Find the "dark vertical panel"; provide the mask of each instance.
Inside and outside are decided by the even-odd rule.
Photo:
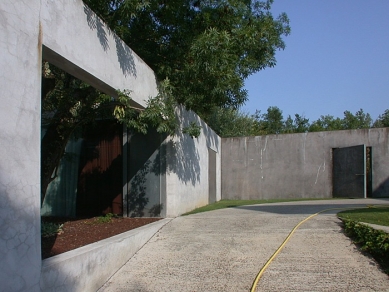
[[[160,198],[155,196],[155,194],[160,194],[160,183],[151,186],[149,181],[147,179],[147,175],[151,173],[157,176],[163,175],[165,173],[161,173],[161,167],[163,168],[160,163],[165,161],[165,157],[161,157],[162,154],[160,146],[166,136],[160,134],[154,129],[150,128],[146,134],[132,133],[129,136],[129,154],[128,152],[129,167],[127,171],[128,175],[127,183],[129,184],[129,190],[127,196],[127,214],[132,217],[155,216],[161,211],[155,206],[160,205]],[[148,204],[153,204],[150,211],[151,214],[147,214],[145,208]],[[152,160],[150,160],[151,156],[156,152],[156,157]],[[151,197],[151,187],[153,196]]]
[[[85,134],[80,164],[77,203],[77,212],[78,216],[93,216],[107,213],[122,214],[122,151],[122,126],[113,121],[98,121],[95,127],[88,128]]]
[[[208,162],[209,160],[208,169],[208,174],[209,192],[209,203],[213,203],[216,202],[216,152],[209,148],[208,149]]]
[[[339,197],[362,198],[366,197],[366,157],[365,144],[356,146],[341,148],[337,148],[333,149],[333,197]]]

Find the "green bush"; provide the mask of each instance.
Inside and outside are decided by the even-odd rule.
[[[389,274],[389,234],[383,231],[374,229],[364,224],[362,224],[356,221],[345,219],[341,219],[344,223],[345,232],[356,244],[360,245],[361,249],[362,250],[367,252],[373,256],[381,266],[386,273]]]
[[[59,224],[50,222],[42,222],[41,225],[41,236],[46,237],[54,236],[55,235],[61,232],[62,232],[62,230],[63,224]]]
[[[101,216],[97,217],[96,221],[98,222],[96,223],[108,223],[112,221],[110,220],[114,217],[118,217],[116,215],[111,213],[108,213],[103,216]]]

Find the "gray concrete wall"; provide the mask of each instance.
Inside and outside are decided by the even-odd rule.
[[[176,111],[180,125],[176,135],[165,138],[159,146],[154,143],[161,137],[152,133],[145,136],[136,135],[130,142],[133,153],[129,156],[138,158],[128,167],[136,169],[136,174],[131,174],[131,179],[129,183],[129,209],[133,209],[130,202],[140,199],[147,199],[148,203],[143,207],[145,216],[154,216],[155,207],[160,206],[160,217],[174,217],[209,203],[208,148],[216,152],[216,176],[215,180],[216,188],[216,200],[221,200],[221,173],[220,169],[221,157],[221,139],[197,115],[179,107]],[[202,129],[199,138],[192,138],[188,135],[182,133],[182,129],[192,122],[196,122]],[[148,157],[141,157],[148,152]],[[134,215],[130,211],[129,216]],[[140,163],[143,165],[135,165]]]
[[[221,200],[221,173],[220,169],[221,163],[221,140],[212,129],[195,114],[182,108],[178,108],[177,113],[181,129],[194,122],[201,126],[201,135],[197,138],[193,138],[179,131],[174,137],[170,137],[163,143],[166,147],[166,172],[165,177],[161,177],[165,186],[166,193],[162,196],[166,201],[165,215],[168,217],[174,217],[209,203],[209,187],[208,168],[209,164],[208,153],[208,147],[216,152],[216,200]]]
[[[276,135],[222,139],[222,199],[261,199],[284,198],[332,198],[332,148],[343,147],[365,144],[372,147],[373,191],[373,197],[389,196],[389,128],[381,128],[377,129],[349,130],[342,131]]]
[[[39,282],[42,263],[40,249],[40,141],[41,119],[40,114],[42,53],[46,60],[87,82],[108,94],[115,95],[116,89],[129,89],[135,105],[142,106],[150,96],[155,96],[157,92],[157,84],[152,70],[106,27],[80,0],[64,1],[40,0],[2,0],[0,4],[0,84],[2,105],[0,109],[0,274],[1,291],[40,291]],[[60,272],[53,276],[60,277]]]
[[[43,56],[48,61],[71,74],[108,94],[115,96],[117,88],[121,90],[127,89],[131,91],[131,98],[137,106],[145,106],[147,98],[157,96],[156,78],[152,70],[118,37],[80,0],[63,1],[42,0],[40,23],[42,32]]]
[[[41,115],[40,111],[42,58],[106,93],[115,96],[117,88],[131,90],[132,103],[138,107],[144,106],[148,98],[157,95],[157,84],[153,71],[114,34],[108,29],[104,23],[79,0],[29,0],[2,0],[0,4],[0,84],[2,105],[0,109],[0,274],[1,290],[7,291],[74,290],[65,288],[64,283],[78,283],[77,275],[71,272],[72,264],[61,263],[50,267],[46,261],[42,268],[40,245],[40,145]],[[165,206],[161,215],[172,217],[208,203],[208,147],[217,152],[217,199],[220,199],[220,139],[195,114],[179,109],[178,114],[183,127],[194,119],[203,126],[201,137],[193,139],[182,134],[166,139],[161,147],[163,158],[159,157],[160,175],[149,174],[145,177],[152,195],[149,204],[161,202]],[[149,159],[154,160],[158,157],[154,153]]]
[[[0,85],[1,90],[0,123],[0,283],[1,291],[39,291],[39,283],[41,260],[40,247],[40,112],[41,56],[41,41],[39,31],[40,0],[23,1],[3,0],[0,4]]]

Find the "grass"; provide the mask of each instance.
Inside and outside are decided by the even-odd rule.
[[[323,199],[305,198],[303,199],[272,199],[264,200],[266,199],[260,200],[222,200],[215,203],[211,204],[198,208],[195,209],[187,213],[183,214],[183,216],[193,214],[210,211],[226,208],[230,208],[235,207],[246,205],[263,204],[268,203],[289,202],[297,201],[318,200],[329,200],[327,199]]]
[[[374,224],[386,226],[389,226],[389,206],[372,206],[367,208],[359,209],[348,210],[338,213],[338,216],[343,219],[354,221]]]

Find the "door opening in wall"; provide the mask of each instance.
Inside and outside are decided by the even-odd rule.
[[[209,161],[208,170],[208,175],[209,193],[209,203],[215,203],[216,201],[216,152],[208,147],[208,163]]]
[[[333,165],[333,197],[356,198],[365,198],[371,195],[372,191],[372,162],[371,155],[372,151],[371,147],[367,147],[364,145],[358,145],[349,147],[335,148],[332,149]]]

